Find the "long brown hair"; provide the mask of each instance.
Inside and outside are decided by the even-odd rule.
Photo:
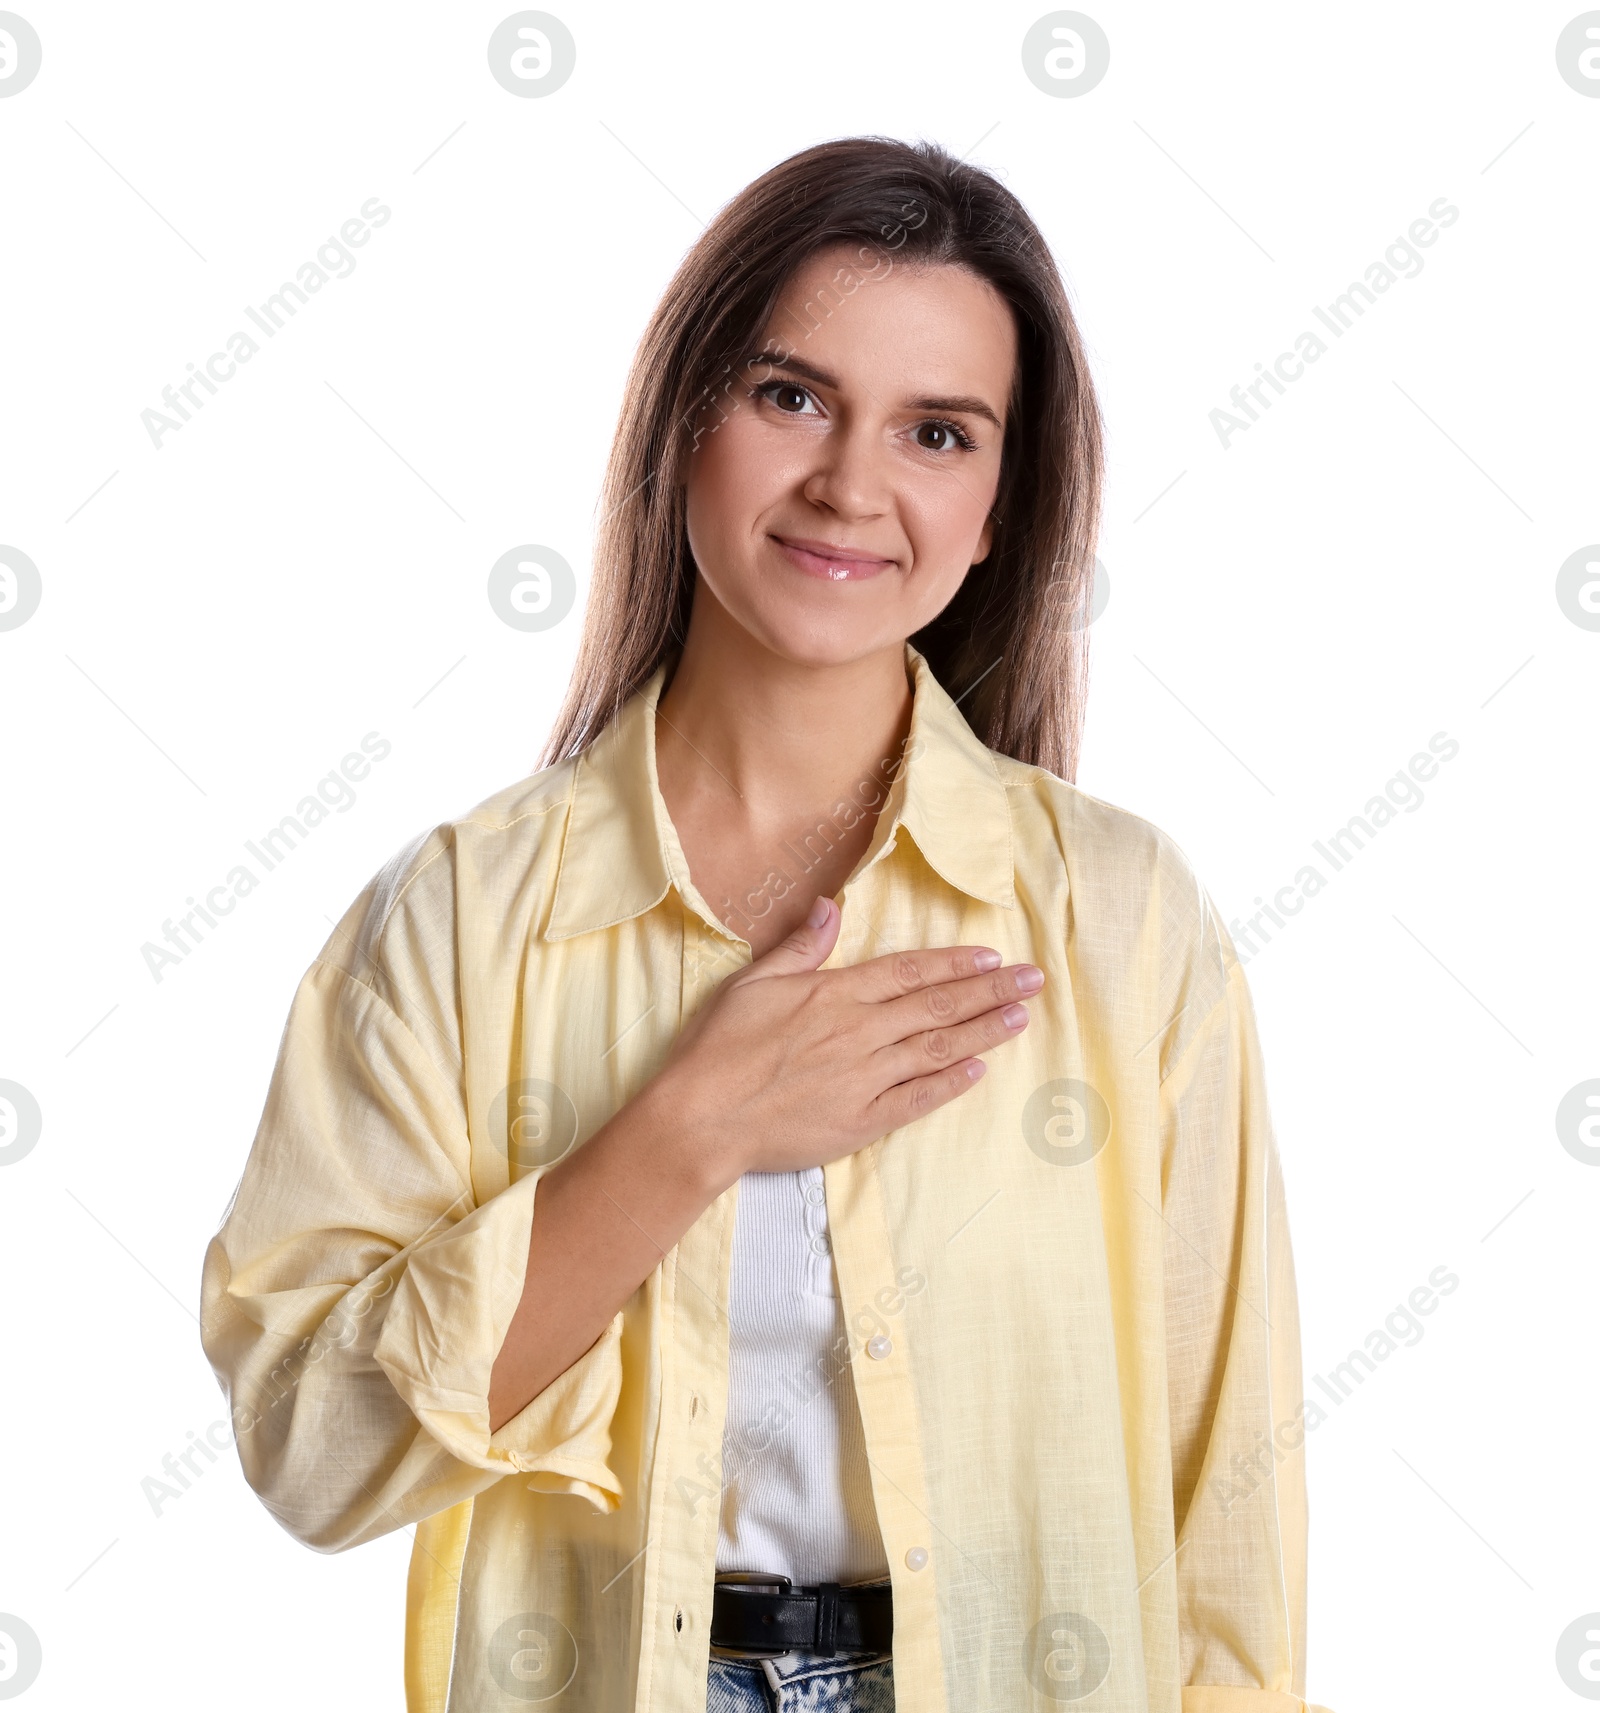
[[[568,692],[543,758],[545,766],[587,748],[662,663],[676,658],[686,634],[694,584],[681,474],[696,434],[765,325],[795,268],[823,248],[849,242],[875,264],[960,264],[990,283],[1011,306],[1018,333],[1018,367],[1003,445],[991,548],[940,615],[911,638],[985,745],[1070,779],[1075,776],[1087,683],[1088,621],[1102,482],[1102,427],[1083,348],[1060,278],[1043,237],[1018,200],[997,179],[932,145],[861,136],[822,144],[788,158],[746,187],[708,225],[671,280],[637,349],[609,462],[584,629]]]

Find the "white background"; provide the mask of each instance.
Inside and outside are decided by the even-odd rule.
[[[1038,217],[1069,280],[1109,424],[1108,607],[1097,623],[1082,786],[1171,832],[1230,919],[1254,910],[1442,730],[1460,753],[1250,964],[1297,1249],[1307,1391],[1441,1265],[1461,1286],[1308,1440],[1312,1512],[1310,1697],[1340,1711],[1578,1707],[1554,1667],[1558,1635],[1600,1602],[1594,1438],[1597,1170],[1559,1145],[1556,1103],[1600,1068],[1595,970],[1597,634],[1557,605],[1557,567],[1600,535],[1594,326],[1600,109],[1556,74],[1568,5],[1088,5],[1112,44],[1109,75],[1078,99],[1041,94],[1019,58],[1039,5],[554,6],[577,40],[577,72],[549,98],[517,100],[486,69],[499,6],[60,7],[22,0],[44,49],[37,81],[0,107],[0,298],[4,305],[0,540],[30,555],[44,582],[36,616],[0,638],[5,910],[0,935],[0,1074],[31,1089],[45,1116],[39,1146],[0,1172],[1,1604],[40,1634],[45,1665],[25,1707],[398,1708],[407,1535],[321,1558],[283,1535],[244,1485],[231,1452],[156,1516],[140,1482],[225,1414],[195,1328],[200,1259],[244,1164],[294,985],[345,906],[396,848],[530,770],[564,689],[581,615],[542,635],[508,629],[485,598],[489,565],[518,542],[556,548],[585,580],[598,483],[634,339],[701,221],[758,172],[814,140],[864,131],[935,139],[998,173]],[[394,749],[337,813],[158,984],[139,953],[372,730]],[[1460,219],[1258,423],[1223,449],[1207,418],[1442,196]],[[374,195],[393,219],[159,451],[139,419]]]

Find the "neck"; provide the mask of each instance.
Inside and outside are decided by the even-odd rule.
[[[821,812],[865,777],[889,778],[910,726],[913,698],[900,641],[849,663],[814,665],[783,659],[726,616],[702,586],[698,593],[683,652],[658,705],[656,735],[658,773],[663,797],[675,821],[709,809],[750,831],[783,831],[797,821]]]

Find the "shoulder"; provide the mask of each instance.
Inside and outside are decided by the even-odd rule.
[[[1019,893],[1048,881],[1051,871],[1064,875],[1075,957],[1085,976],[1124,996],[1131,986],[1145,993],[1161,1019],[1176,1019],[1161,1056],[1168,1061],[1227,994],[1230,973],[1239,961],[1222,914],[1186,853],[1172,835],[1148,819],[1094,795],[1045,770],[996,753],[995,762],[1011,809],[1015,871]]]
[[[385,974],[392,979],[406,968],[416,978],[424,966],[453,956],[465,899],[523,894],[529,877],[545,873],[552,887],[571,795],[575,761],[569,758],[503,788],[469,810],[422,831],[393,853],[368,882],[326,944],[318,962],[335,965],[356,979],[383,991]]]
[[[1046,770],[992,751],[999,776],[1006,788],[1020,870],[1054,848],[1068,867],[1070,879],[1106,905],[1120,898],[1141,904],[1154,897],[1197,905],[1203,890],[1191,863],[1174,838],[1150,820],[1088,792]]]

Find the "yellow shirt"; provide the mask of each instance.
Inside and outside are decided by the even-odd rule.
[[[833,968],[903,949],[983,943],[1047,973],[1025,1034],[991,1052],[985,1079],[943,1108],[825,1166],[826,1204],[878,1519],[893,1577],[895,1700],[908,1713],[974,1713],[1074,1701],[1125,1713],[1298,1713],[1304,1704],[1305,1423],[1290,1242],[1256,1029],[1243,972],[1219,915],[1174,842],[1146,821],[981,745],[917,651],[906,646],[915,704],[906,754],[843,903]],[[556,1697],[589,1713],[704,1713],[728,1361],[727,1308],[737,1182],[707,1208],[584,1356],[496,1433],[488,1432],[489,1373],[519,1299],[542,1171],[592,1134],[655,1073],[684,1022],[751,953],[696,890],[658,787],[653,743],[660,671],[586,753],[520,782],[400,853],[359,896],[298,987],[248,1168],[204,1265],[203,1344],[229,1396],[245,1475],[289,1533],[329,1552],[414,1524],[405,1676],[411,1713],[467,1713]],[[775,858],[747,913],[806,880],[807,853],[873,803],[871,785]]]

